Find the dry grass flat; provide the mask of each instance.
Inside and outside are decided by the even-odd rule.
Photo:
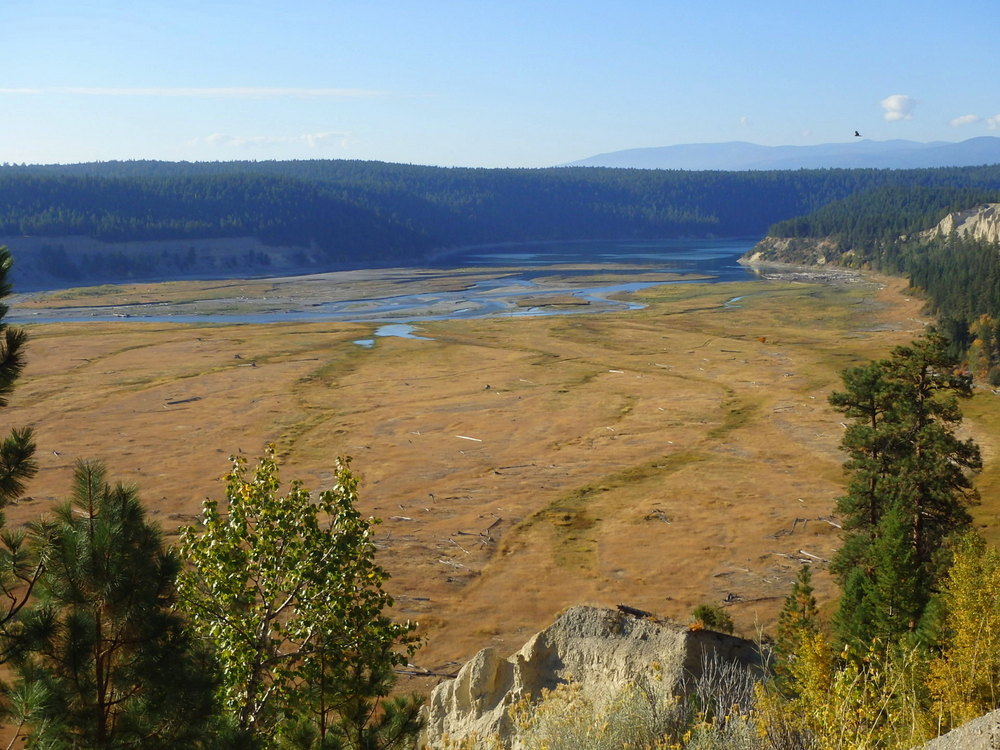
[[[75,459],[102,457],[114,478],[138,484],[149,508],[167,532],[190,520],[206,496],[220,497],[229,453],[257,454],[272,440],[284,458],[284,476],[319,490],[329,482],[335,456],[350,455],[362,480],[362,509],[384,519],[377,538],[400,615],[420,620],[427,641],[415,661],[429,669],[448,671],[487,644],[511,651],[571,603],[627,604],[683,620],[699,602],[725,603],[743,634],[772,623],[803,556],[827,559],[837,545],[836,529],[825,521],[841,488],[840,419],[826,404],[840,371],[912,339],[922,328],[918,301],[905,296],[901,281],[882,279],[880,283],[827,286],[779,282],[751,285],[688,284],[656,287],[639,295],[648,308],[627,314],[427,322],[417,332],[431,340],[380,338],[370,350],[352,343],[373,333],[370,324],[321,323],[219,326],[122,322],[32,326],[28,368],[4,416],[7,423],[35,425],[42,467],[25,500],[9,510],[13,523],[33,519],[66,494]],[[999,530],[998,399],[987,392],[967,407],[968,429],[983,445],[988,464],[980,479],[988,497],[977,513],[991,535]],[[821,571],[816,580],[820,599],[831,600],[832,583]]]

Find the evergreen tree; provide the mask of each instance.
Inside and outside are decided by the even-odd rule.
[[[370,661],[356,660],[349,670],[336,675],[313,672],[303,683],[301,708],[281,730],[279,742],[281,748],[308,750],[390,750],[396,748],[409,748],[422,727],[421,708],[424,700],[418,696],[397,696],[387,698],[395,682],[391,661],[377,657]],[[313,661],[313,667],[321,667],[321,658]]]
[[[959,371],[957,360],[948,352],[948,341],[934,330],[908,346],[895,348],[890,358],[844,372],[845,391],[832,394],[829,402],[851,420],[841,444],[849,456],[844,468],[851,474],[847,494],[838,500],[837,511],[843,520],[844,539],[831,567],[844,593],[834,622],[841,641],[866,644],[876,637],[892,639],[917,630],[934,588],[944,572],[941,550],[949,536],[968,527],[971,520],[966,507],[977,499],[967,473],[982,466],[978,447],[970,440],[961,440],[954,434],[962,418],[956,399],[971,396],[971,379]]]
[[[4,604],[0,611],[0,633],[9,637],[13,620],[28,599],[40,573],[40,567],[26,544],[24,531],[7,529],[4,520],[3,509],[23,492],[25,482],[36,473],[37,467],[34,458],[35,447],[31,428],[14,428],[0,443],[0,552],[0,591]],[[6,406],[16,381],[24,367],[24,348],[27,338],[22,329],[12,328],[2,321],[10,308],[0,302],[0,407]],[[6,247],[0,247],[0,301],[10,295],[11,287],[8,279],[13,259]],[[9,644],[8,637],[0,645],[0,662],[6,661]]]
[[[929,574],[925,567],[917,564],[911,531],[913,525],[906,510],[897,504],[887,512],[879,525],[878,533],[869,550],[870,575],[863,577],[863,593],[866,604],[865,611],[868,617],[863,626],[869,638],[878,638],[889,643],[901,633],[911,632],[916,629],[930,598]]]
[[[13,430],[0,444],[0,506],[6,505],[12,500],[17,498],[24,489],[24,482],[35,474],[36,466],[33,460],[34,449],[33,436],[30,428],[19,428]],[[8,306],[0,302],[0,407],[7,406],[9,397],[25,364],[23,351],[27,338],[23,329],[11,327],[2,321],[9,310]],[[7,247],[0,246],[0,301],[12,292],[9,277],[13,262]]]
[[[947,537],[969,526],[971,518],[966,507],[979,499],[967,472],[982,468],[980,450],[971,439],[961,440],[954,434],[962,419],[957,398],[969,398],[972,393],[972,377],[962,372],[958,358],[949,353],[949,342],[939,333],[932,331],[909,346],[897,347],[889,360],[888,379],[901,386],[901,396],[895,404],[893,416],[901,431],[893,477],[893,503],[900,503],[909,520],[916,563],[928,569],[936,581],[944,572],[934,559]]]
[[[53,519],[39,523],[34,530],[44,571],[37,588],[39,601],[24,612],[23,632],[13,659],[19,679],[17,708],[31,744],[39,746],[110,748],[124,747],[165,748],[196,744],[213,714],[210,662],[196,651],[174,606],[179,563],[175,555],[165,549],[158,529],[147,521],[134,488],[118,484],[113,487],[106,484],[104,467],[95,461],[77,463],[72,499],[58,508]]]
[[[802,565],[778,617],[776,649],[779,653],[791,654],[804,634],[818,633],[819,629],[819,611],[816,607],[816,598],[813,594],[812,577],[812,570],[809,565]]]
[[[805,640],[815,637],[819,632],[817,603],[813,593],[811,567],[805,564],[800,570],[791,591],[786,599],[777,623],[774,653],[776,660],[775,669],[783,690],[793,689],[792,673],[789,669],[789,663],[801,650]]]
[[[842,375],[846,391],[831,394],[829,403],[853,421],[845,431],[841,446],[850,456],[844,467],[850,474],[847,494],[838,499],[837,510],[843,521],[845,540],[839,557],[848,568],[855,566],[870,542],[888,503],[886,484],[891,479],[902,436],[893,416],[894,405],[903,397],[900,386],[887,376],[886,362],[875,362],[868,365],[849,369]]]

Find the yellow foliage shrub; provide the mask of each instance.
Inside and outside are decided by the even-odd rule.
[[[942,732],[958,726],[1000,706],[1000,554],[977,535],[969,533],[959,542],[943,593],[946,616],[941,656],[931,662],[928,684],[934,703],[934,711]]]

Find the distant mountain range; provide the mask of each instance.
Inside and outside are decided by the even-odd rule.
[[[902,169],[985,165],[1000,164],[1000,138],[984,136],[955,143],[940,141],[926,143],[904,140],[875,141],[859,138],[848,142],[803,146],[765,146],[744,142],[707,143],[631,149],[602,154],[562,165],[651,169],[744,171],[749,170],[784,170],[830,168],[879,168]]]

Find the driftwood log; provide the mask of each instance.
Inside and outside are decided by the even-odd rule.
[[[617,608],[620,612],[639,618],[650,618],[654,617],[653,613],[639,609],[623,604],[618,604]]]

